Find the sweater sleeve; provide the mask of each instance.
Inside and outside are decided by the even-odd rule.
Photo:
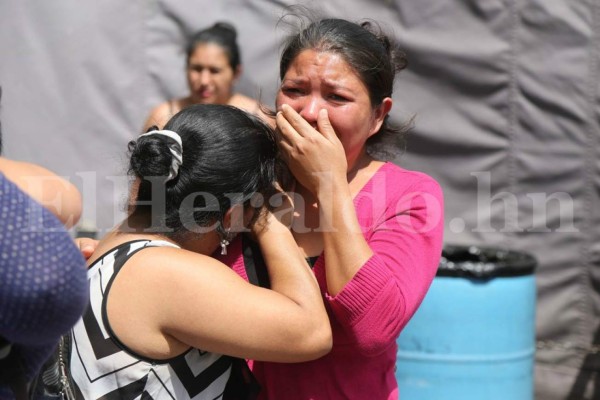
[[[436,273],[440,258],[443,238],[443,200],[441,188],[433,179],[423,174],[406,171],[399,177],[397,172],[386,175],[385,193],[374,189],[370,196],[372,201],[356,203],[357,215],[365,233],[365,237],[373,253],[372,257],[365,263],[349,283],[335,296],[325,295],[335,317],[355,341],[360,351],[368,355],[377,355],[384,351],[395,341],[401,330],[412,316],[422,301]],[[386,197],[385,204],[378,209],[373,194]],[[407,185],[398,183],[408,180]]]
[[[60,336],[69,330],[76,322],[86,307],[88,299],[88,288],[85,261],[68,233],[57,218],[0,174],[0,292],[0,336],[22,347],[38,348],[55,344]]]

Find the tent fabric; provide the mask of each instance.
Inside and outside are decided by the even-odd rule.
[[[600,3],[596,1],[488,0],[402,2],[398,0],[332,0],[325,2],[301,2],[327,15],[357,20],[373,18],[394,34],[407,54],[410,66],[398,76],[391,119],[399,124],[414,117],[414,127],[407,137],[407,151],[397,150],[394,161],[406,167],[424,171],[439,180],[446,193],[446,242],[506,248],[530,252],[538,258],[537,281],[538,285],[536,379],[536,398],[546,400],[600,398],[600,293],[600,145]],[[105,232],[123,217],[127,184],[126,143],[138,134],[151,107],[169,98],[186,94],[183,45],[190,33],[223,19],[237,26],[244,70],[237,90],[272,105],[278,81],[278,51],[285,29],[275,25],[291,1],[194,0],[107,0],[100,2],[9,0],[0,2],[0,83],[3,89],[2,120],[6,156],[39,163],[70,179],[84,195],[84,223]]]

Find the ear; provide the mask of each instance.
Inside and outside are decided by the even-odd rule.
[[[369,136],[371,136],[378,132],[382,125],[386,117],[392,108],[393,102],[392,98],[387,97],[383,99],[380,105],[376,107],[373,111],[373,126]]]
[[[243,71],[242,65],[241,64],[237,66],[234,71],[234,80],[238,80],[240,77]]]
[[[252,208],[245,210],[243,204],[236,204],[227,210],[224,216],[223,221],[223,226],[224,230],[229,231],[236,234],[243,231],[247,231],[246,227],[253,214],[248,213],[253,211]]]

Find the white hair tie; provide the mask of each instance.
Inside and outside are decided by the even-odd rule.
[[[179,168],[183,161],[182,156],[182,141],[180,135],[173,131],[167,130],[154,130],[141,135],[138,138],[151,135],[161,135],[166,136],[174,140],[177,144],[170,144],[169,149],[172,156],[172,160],[168,177],[166,178],[165,183],[175,178],[178,174]]]

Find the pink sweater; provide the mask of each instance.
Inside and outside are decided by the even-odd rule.
[[[374,254],[337,296],[329,296],[326,286],[324,259],[322,254],[313,267],[322,291],[333,329],[333,350],[327,355],[315,361],[292,364],[254,362],[253,371],[262,385],[261,399],[281,400],[338,399],[382,400],[397,399],[399,395],[394,372],[397,351],[396,338],[419,306],[435,275],[441,254],[443,234],[443,199],[440,187],[433,179],[422,173],[405,170],[391,163],[385,163],[354,199],[355,208],[366,239]],[[243,277],[247,279],[239,240],[235,242],[226,261]]]

